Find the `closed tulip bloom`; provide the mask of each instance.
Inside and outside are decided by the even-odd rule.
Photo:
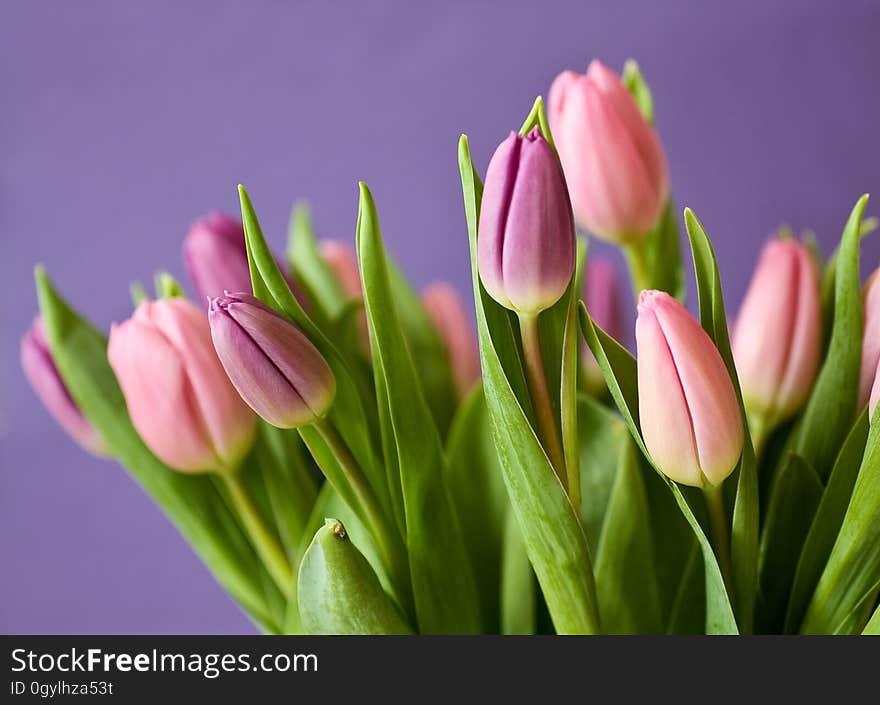
[[[591,257],[587,260],[583,295],[585,305],[592,319],[606,332],[618,341],[623,341],[620,276],[610,260],[597,257]],[[585,380],[589,389],[595,393],[607,388],[597,362],[589,348],[585,346],[583,355]]]
[[[715,345],[699,324],[679,302],[663,291],[642,291],[639,299],[636,337],[638,352],[638,383],[640,424],[646,446],[657,466],[670,478],[683,484],[698,487],[718,487],[733,470],[740,456],[744,440],[743,425],[735,391],[727,369]]]
[[[156,456],[172,468],[188,472],[234,470],[251,445],[256,419],[230,383],[215,353],[207,320],[202,309],[181,297],[140,303],[132,318],[112,327],[109,340],[108,358],[122,389],[133,424],[146,444]]]
[[[864,321],[858,408],[862,409],[872,395],[872,387],[880,358],[880,279],[878,275],[880,267],[868,279],[863,290],[863,317]],[[873,412],[874,400],[871,404]]]
[[[109,448],[101,436],[85,417],[72,397],[59,373],[52,356],[43,320],[39,315],[21,341],[20,348],[20,360],[25,376],[38,397],[49,412],[74,441],[85,450],[99,457],[109,456],[110,452]]]
[[[282,428],[293,428],[317,422],[328,412],[335,395],[335,379],[332,371],[322,355],[298,328],[248,293],[228,293],[214,299],[209,304],[209,321],[215,349],[227,374],[240,395],[255,412],[272,425]]]
[[[438,331],[447,349],[456,389],[459,397],[463,397],[480,377],[480,363],[479,350],[469,321],[461,301],[454,288],[444,282],[437,282],[427,287],[422,293],[422,300],[426,310]]]
[[[222,295],[225,290],[250,290],[251,286],[244,231],[241,222],[221,213],[214,212],[194,222],[190,228],[184,242],[183,251],[184,262],[198,297],[203,301],[207,298]]]
[[[570,203],[562,171],[554,151],[536,128],[525,137],[512,132],[496,150],[488,166],[479,220],[478,263],[481,280],[489,295],[504,307],[526,314],[536,314],[557,302],[568,286],[575,265],[575,237]]]
[[[550,89],[548,116],[564,171],[578,225],[601,239],[622,244],[638,241],[651,231],[659,219],[669,197],[668,168],[661,144],[655,130],[644,117],[618,75],[598,61],[593,60],[584,76],[567,70],[555,79]]]
[[[362,297],[362,288],[357,255],[353,247],[345,243],[334,240],[321,240],[320,245],[320,253],[334,274],[344,294],[351,299],[358,299]]]
[[[792,239],[774,239],[764,247],[736,321],[732,347],[743,396],[750,418],[770,428],[794,414],[805,402],[817,373],[821,342],[820,338],[821,320],[818,274],[811,255],[804,245]]]

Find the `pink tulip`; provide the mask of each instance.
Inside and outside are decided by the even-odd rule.
[[[583,296],[584,302],[591,317],[602,329],[618,341],[622,341],[623,333],[621,302],[620,294],[621,290],[618,272],[609,260],[597,257],[589,257],[586,266]],[[606,388],[604,379],[597,362],[591,351],[585,345],[583,356],[585,379],[588,388],[595,393],[599,393]]]
[[[536,314],[557,302],[568,287],[575,266],[575,236],[570,204],[563,174],[553,150],[537,128],[524,137],[513,132],[497,148],[488,166],[479,220],[478,255],[479,274],[487,293],[502,306],[524,314]]]
[[[880,287],[878,275],[880,268],[877,268],[868,279],[863,289],[863,312],[864,322],[858,408],[862,409],[872,394],[872,387],[880,358]],[[874,401],[871,405],[873,410]]]
[[[459,398],[463,397],[480,377],[480,363],[479,350],[461,300],[453,287],[442,282],[429,285],[422,293],[422,301],[427,311],[445,344],[449,357],[455,385]]]
[[[598,61],[593,60],[584,76],[566,70],[553,81],[549,96],[549,119],[568,185],[577,224],[601,239],[623,244],[640,240],[654,228],[662,213],[669,196],[668,168],[662,147],[656,132],[643,116],[618,75]]]
[[[362,299],[362,289],[357,254],[352,246],[336,240],[321,240],[320,245],[320,253],[332,271],[345,295],[351,299]]]
[[[773,239],[764,248],[736,320],[732,346],[744,400],[750,416],[770,428],[794,414],[805,402],[815,378],[819,364],[821,318],[818,274],[811,255],[805,246],[792,239]]]
[[[132,318],[111,328],[108,350],[108,357],[125,397],[132,422],[146,444],[156,456],[172,468],[189,472],[235,469],[251,445],[256,418],[231,384],[215,352],[206,314],[199,308],[181,297],[140,303]]]
[[[102,457],[110,455],[109,447],[97,431],[84,416],[68,390],[55,364],[42,318],[38,316],[34,320],[32,326],[21,340],[20,351],[21,364],[25,375],[37,395],[49,412],[74,441],[87,451],[97,456]]]
[[[726,367],[715,345],[699,324],[677,300],[662,291],[642,291],[639,299],[637,324],[639,414],[642,433],[647,448],[656,465],[672,480],[695,487],[719,486],[734,469],[742,450],[745,433],[734,387]]]

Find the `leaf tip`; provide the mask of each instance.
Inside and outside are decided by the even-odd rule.
[[[347,538],[347,532],[344,526],[340,520],[326,516],[324,523],[330,533],[337,538],[342,539]]]

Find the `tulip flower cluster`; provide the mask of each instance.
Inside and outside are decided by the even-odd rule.
[[[214,213],[194,222],[183,242],[194,298],[167,274],[159,275],[155,300],[138,290],[134,311],[104,337],[63,299],[41,268],[36,271],[41,313],[21,342],[21,367],[39,399],[76,443],[98,457],[116,458],[139,481],[245,612],[266,633],[389,634],[430,633],[880,633],[880,423],[874,419],[880,388],[880,278],[859,279],[859,251],[867,196],[856,202],[832,258],[785,228],[766,243],[731,326],[711,239],[693,211],[685,209],[684,222],[693,256],[697,295],[682,292],[681,233],[672,208],[668,167],[654,119],[654,100],[636,63],[628,62],[621,76],[595,60],[584,75],[563,71],[550,87],[548,116],[539,98],[522,126],[500,141],[484,172],[473,166],[466,136],[458,144],[477,328],[454,287],[437,281],[418,293],[384,248],[376,203],[363,183],[353,241],[318,240],[304,211],[295,211],[287,262],[272,256],[248,193],[240,186],[242,220]],[[589,237],[620,249],[621,261],[589,251]],[[621,264],[627,264],[637,301],[622,293]]]

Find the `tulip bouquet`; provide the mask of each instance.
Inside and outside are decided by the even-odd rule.
[[[361,183],[355,246],[316,239],[307,210],[295,208],[284,263],[272,256],[248,193],[239,187],[242,222],[215,214],[195,223],[185,241],[184,257],[196,295],[193,302],[167,273],[157,276],[155,300],[134,285],[134,314],[104,337],[61,297],[41,267],[35,272],[41,315],[22,343],[23,369],[49,410],[85,450],[117,459],[161,508],[240,607],[267,633],[395,634],[400,633],[880,633],[880,423],[871,420],[880,394],[880,287],[875,276],[860,291],[858,245],[873,223],[863,219],[867,196],[856,202],[834,255],[824,260],[811,238],[780,231],[765,247],[734,326],[729,329],[717,263],[707,232],[691,210],[683,211],[696,279],[695,316],[686,308],[680,238],[662,146],[653,127],[653,96],[634,61],[620,75],[594,61],[585,75],[565,72],[552,84],[547,110],[539,97],[521,128],[499,144],[481,182],[463,135],[458,153],[470,250],[478,341],[455,291],[441,283],[418,296],[384,249],[374,198]],[[627,350],[621,322],[625,301],[613,265],[587,254],[588,236],[617,244],[628,264],[637,303],[636,358]]]

